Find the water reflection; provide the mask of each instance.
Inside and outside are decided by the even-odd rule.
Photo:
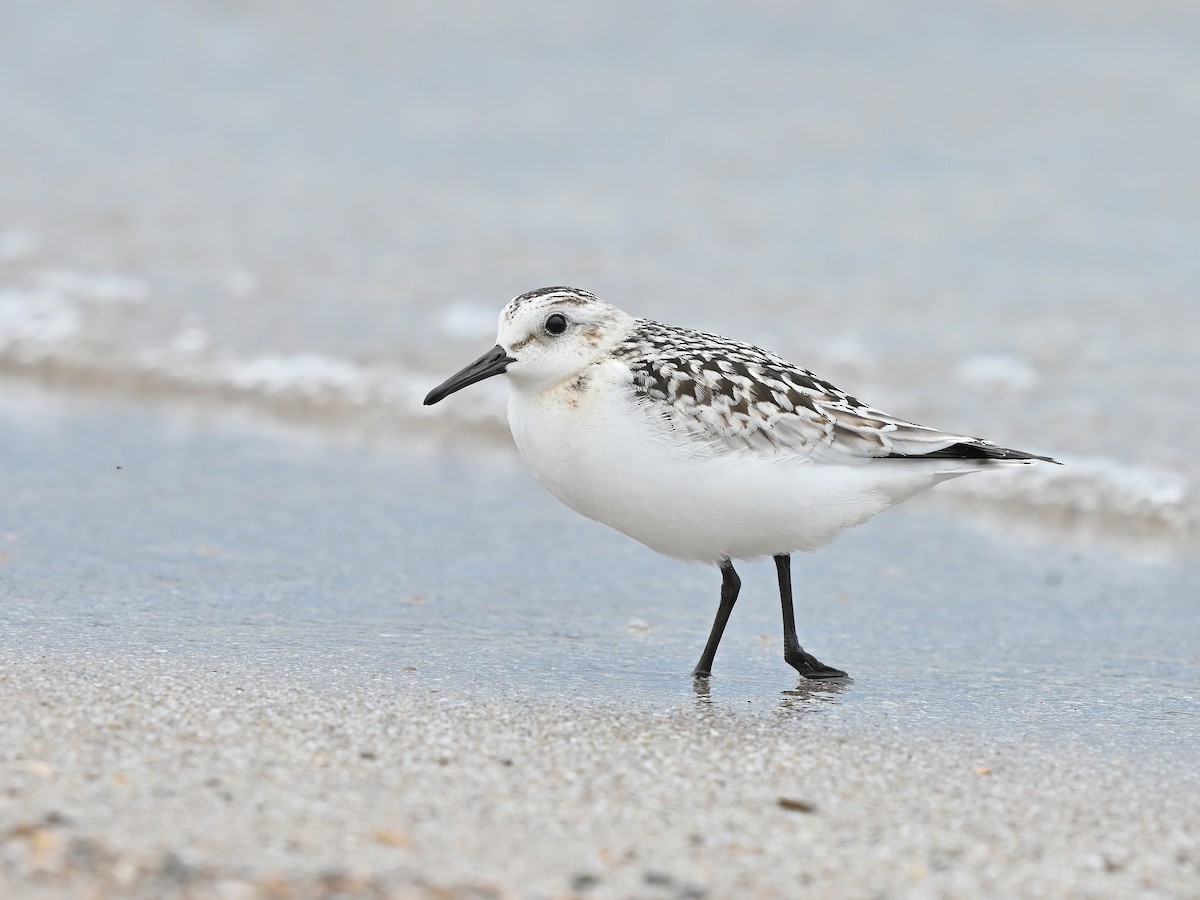
[[[853,687],[854,681],[850,678],[833,681],[813,681],[801,678],[795,689],[780,692],[780,700],[776,710],[781,713],[801,713],[809,711],[819,704],[837,703]]]
[[[737,683],[718,685],[715,693],[711,678],[693,678],[692,683],[693,703],[695,711],[709,715],[719,713],[750,714],[760,714],[764,711],[761,701],[769,701],[770,692],[762,689],[763,685],[757,682],[752,685]],[[801,678],[795,688],[779,692],[779,701],[774,711],[776,715],[780,714],[793,715],[809,712],[819,707],[840,703],[854,685],[853,679],[834,681],[811,681]]]

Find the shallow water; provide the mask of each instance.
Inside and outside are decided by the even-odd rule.
[[[717,571],[667,560],[557,505],[507,454],[422,450],[398,442],[330,442],[313,430],[268,430],[218,414],[58,403],[31,394],[2,410],[0,643],[19,656],[120,660],[160,654],[206,667],[266,669],[280,683],[347,686],[383,681],[400,691],[438,692],[452,702],[484,705],[495,700],[559,705],[768,716],[828,731],[900,730],[911,739],[1086,751],[1158,768],[1192,759],[1200,732],[1200,622],[1195,614],[1200,568],[1193,554],[1151,562],[1067,546],[1048,532],[1035,541],[1004,535],[913,501],[794,564],[801,641],[822,659],[852,672],[848,685],[809,684],[783,665],[772,566],[743,565],[744,589],[707,687],[689,678],[716,607]]]
[[[491,343],[495,314],[509,296],[546,283],[578,283],[635,312],[764,343],[895,414],[1064,458],[1071,466],[975,498],[1069,519],[1108,519],[1194,540],[1200,529],[1196,423],[1178,410],[1200,391],[1193,337],[1199,332],[1200,130],[1194,91],[1200,80],[1200,13],[1191,3],[766,5],[750,10],[714,4],[478,5],[368,4],[335,11],[317,3],[0,2],[0,369],[60,385],[248,403],[258,410],[405,434],[440,427],[479,442],[502,434],[502,389],[484,385],[426,413],[418,405],[426,389]]]

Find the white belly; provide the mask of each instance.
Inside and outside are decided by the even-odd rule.
[[[517,447],[541,484],[565,504],[585,516],[608,525],[659,552],[679,558],[711,562],[817,549],[846,528],[857,524],[944,478],[923,468],[877,461],[858,465],[836,465],[807,459],[716,453],[668,431],[616,391],[596,390],[577,392],[564,388],[529,398],[514,388],[508,406],[509,422]]]

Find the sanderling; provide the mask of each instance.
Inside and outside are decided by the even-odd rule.
[[[844,671],[824,665],[800,646],[795,630],[789,554],[817,549],[841,532],[944,480],[986,468],[1056,460],[911,423],[872,408],[806,370],[760,348],[723,337],[633,317],[583,290],[550,286],[515,297],[500,313],[496,346],[430,392],[423,402],[428,406],[473,383],[504,372],[511,385],[507,419],[520,453],[543,486],[574,511],[610,526],[664,555],[718,564],[722,577],[719,606],[708,641],[692,675],[706,678],[741,585],[732,561],[772,555],[776,565],[782,605],[785,661],[809,679],[845,678]]]

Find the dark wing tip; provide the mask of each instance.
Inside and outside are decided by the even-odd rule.
[[[931,452],[909,454],[893,453],[887,458],[934,459],[1022,460],[1041,461],[1057,465],[1063,465],[1057,460],[1049,457],[983,443],[960,442]]]

